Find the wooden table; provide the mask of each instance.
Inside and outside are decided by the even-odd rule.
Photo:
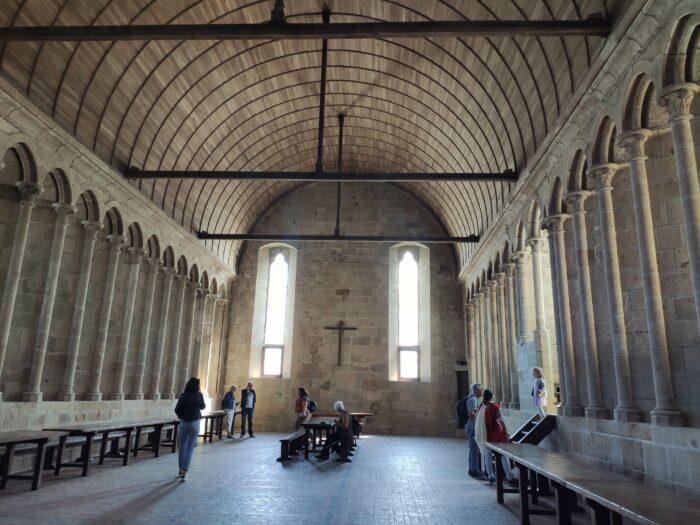
[[[313,450],[316,450],[318,437],[324,433],[326,440],[337,424],[336,420],[330,417],[313,417],[308,421],[301,424],[308,431],[312,431],[312,442]],[[304,456],[307,460],[309,456],[309,440],[306,440],[304,448],[305,449]]]
[[[214,434],[218,435],[219,439],[222,439],[223,427],[223,421],[226,416],[225,410],[217,410],[201,414],[204,425],[204,430],[200,437],[203,437],[203,442],[212,442]],[[235,419],[235,412],[234,417]]]
[[[133,457],[137,457],[139,450],[154,451],[154,457],[159,457],[160,445],[170,445],[173,453],[177,451],[177,438],[180,421],[178,418],[171,417],[165,418],[146,420],[138,422],[135,426],[136,431],[134,440],[133,453]],[[154,430],[150,439],[146,444],[141,445],[140,440],[143,429],[151,428],[152,426]],[[173,425],[173,432],[171,441],[162,441],[162,434],[164,427],[169,425]]]
[[[29,479],[32,481],[31,490],[36,490],[40,487],[42,478],[42,471],[46,450],[46,445],[50,440],[65,439],[68,434],[67,432],[55,431],[48,432],[46,431],[24,430],[18,431],[0,432],[0,446],[5,447],[5,452],[0,463],[0,489],[4,489],[8,479]],[[13,458],[16,446],[22,444],[37,444],[37,450],[32,475],[26,475],[10,474],[12,465]]]
[[[593,466],[566,455],[541,449],[533,445],[506,443],[487,443],[496,455],[498,484],[502,488],[503,474],[499,456],[504,455],[516,462],[520,472],[520,491],[521,523],[527,525],[531,514],[543,514],[548,512],[531,508],[528,495],[532,495],[532,503],[537,504],[537,491],[531,486],[528,491],[528,471],[550,479],[556,492],[556,513],[559,524],[571,524],[571,513],[576,509],[576,494],[580,495],[591,509],[594,523],[598,525],[622,524],[622,518],[647,525],[687,525],[698,521],[698,502],[675,492],[651,486],[615,473],[607,469]],[[502,493],[497,496],[499,503],[503,502]]]

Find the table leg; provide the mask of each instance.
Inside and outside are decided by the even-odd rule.
[[[575,495],[572,491],[557,483],[553,482],[552,484],[556,493],[556,507],[557,523],[560,525],[571,525],[571,515],[576,507],[576,500]]]
[[[593,500],[587,498],[586,502],[592,511],[592,525],[611,525],[610,516],[610,510],[599,503]]]
[[[528,469],[530,481],[530,485],[531,499],[532,504],[538,504],[539,495],[538,492],[538,476],[536,472]]]
[[[522,525],[530,525],[529,517],[530,511],[528,497],[528,469],[523,465],[517,464],[519,471],[519,492],[520,500],[521,522]]]
[[[140,439],[142,431],[142,427],[137,427],[135,436],[134,441],[133,455],[135,459],[136,458],[138,454],[139,449]]]
[[[497,501],[500,505],[504,503],[503,488],[503,484],[505,475],[501,461],[501,455],[498,451],[493,451],[495,458],[496,476]]]
[[[218,437],[220,441],[222,439],[223,429],[223,420],[224,422],[225,415],[223,415],[218,417]]]
[[[306,439],[304,441],[304,456],[305,460],[308,460],[309,458],[309,450],[310,446],[309,441],[310,440]]]
[[[54,473],[55,476],[58,476],[60,473],[62,465],[62,460],[66,442],[68,436],[62,436],[59,440],[57,451],[56,463]]]
[[[5,445],[5,454],[3,457],[0,469],[0,490],[5,488],[10,474],[13,456],[14,456],[15,444],[12,443]]]
[[[133,429],[127,429],[126,431],[125,446],[123,454],[123,466],[127,466],[128,464],[128,460],[130,452],[131,441],[132,433]]]
[[[46,452],[46,441],[42,441],[37,444],[37,450],[32,481],[31,490],[36,490],[40,487],[42,478],[42,469],[45,456]]]
[[[88,475],[91,456],[92,445],[93,439],[93,434],[86,435],[86,441],[83,447],[82,456],[83,454],[82,461],[83,464],[82,469],[82,476],[84,477]]]
[[[155,425],[154,429],[153,438],[154,439],[153,444],[154,455],[156,458],[159,457],[159,454],[162,434],[163,424],[158,424],[160,425]]]
[[[102,440],[100,448],[99,460],[98,464],[103,466],[106,453],[107,446],[109,438],[109,431],[106,431],[102,433]]]
[[[179,421],[173,425],[172,444],[172,450],[171,448],[172,453],[175,453],[177,449],[177,444],[179,425]]]

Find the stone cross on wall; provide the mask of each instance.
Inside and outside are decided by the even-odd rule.
[[[338,330],[338,357],[337,366],[341,366],[342,352],[342,335],[345,330],[357,330],[357,327],[351,327],[345,326],[344,321],[339,320],[337,326],[324,327],[324,329],[329,330]]]

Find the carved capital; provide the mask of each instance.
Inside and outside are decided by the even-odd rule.
[[[646,129],[639,129],[626,132],[619,136],[618,145],[625,149],[629,161],[640,161],[648,159],[645,154],[645,142],[653,135],[652,132]]]
[[[465,304],[465,309],[468,315],[473,315],[474,313],[475,307],[475,303],[474,299],[472,299]]]
[[[504,272],[499,272],[494,274],[494,281],[496,282],[496,286],[500,288],[504,286],[505,282],[505,278],[506,276]]]
[[[669,86],[663,89],[659,97],[659,105],[666,107],[669,114],[671,123],[676,119],[683,120],[688,120],[692,118],[690,111],[691,105],[695,96],[698,86],[690,83],[686,83]]]
[[[86,239],[94,241],[97,237],[97,233],[102,230],[102,224],[98,222],[92,221],[82,221],[81,224],[86,231],[85,235]]]
[[[145,256],[145,251],[141,248],[137,248],[131,247],[126,249],[126,264],[140,264],[143,260]]]
[[[197,290],[197,299],[204,301],[209,297],[209,289],[200,287]]]
[[[565,195],[564,199],[569,209],[573,215],[580,214],[585,214],[585,202],[592,194],[592,192],[585,190],[580,190],[578,191],[570,192]]]
[[[188,281],[185,286],[186,286],[187,293],[188,292],[192,293],[196,293],[200,286],[198,282],[190,281]]]
[[[112,252],[119,252],[126,241],[125,237],[120,235],[108,235],[107,240],[109,244],[109,250]]]
[[[150,267],[151,272],[157,272],[160,267],[162,263],[161,259],[157,257],[152,257],[147,259],[147,262]]]
[[[220,298],[217,298],[215,301],[215,306],[219,308],[225,308],[228,303],[228,300]]]
[[[175,277],[177,273],[177,269],[170,267],[162,267],[161,270],[163,272],[164,276],[167,281],[172,281]]]
[[[563,232],[563,226],[565,221],[569,216],[566,214],[557,214],[549,216],[544,222],[544,225],[548,232],[551,234]]]
[[[20,204],[23,205],[33,207],[37,198],[43,190],[41,186],[35,183],[25,181],[21,181],[16,183],[15,185],[20,194]]]
[[[511,256],[511,260],[513,260],[516,265],[521,265],[525,263],[530,255],[529,249],[526,246],[526,249],[522,250],[515,251]]]
[[[619,169],[619,165],[614,163],[604,163],[591,167],[588,172],[588,177],[594,184],[597,191],[612,191],[612,181]]]
[[[52,206],[56,213],[56,224],[67,224],[69,217],[73,215],[78,209],[74,206],[69,204],[59,203],[53,203]]]
[[[526,239],[526,243],[530,248],[533,254],[542,252],[545,246],[546,239],[542,237],[534,237]]]
[[[503,263],[501,266],[504,270],[506,277],[509,279],[513,278],[515,270],[515,263]]]

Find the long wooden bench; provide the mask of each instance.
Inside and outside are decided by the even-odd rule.
[[[5,489],[8,479],[28,479],[32,481],[31,490],[37,490],[40,486],[42,478],[42,469],[45,457],[47,445],[50,441],[63,440],[67,437],[67,432],[49,432],[30,430],[25,430],[21,431],[0,432],[0,447],[4,447],[4,453],[0,462],[0,489]],[[34,464],[31,475],[17,474],[12,474],[12,466],[15,450],[19,446],[29,446],[36,450]]]
[[[522,525],[529,525],[531,514],[555,514],[560,525],[570,525],[572,513],[578,510],[578,495],[591,510],[592,522],[596,525],[620,525],[623,519],[646,525],[687,525],[698,522],[698,502],[674,492],[652,486],[586,463],[566,455],[541,449],[533,445],[509,443],[487,443],[487,447],[495,452],[497,469],[497,501],[502,504],[505,490],[503,486],[504,475],[499,456],[506,456],[515,463],[519,470],[519,492]],[[541,487],[537,481],[537,477],[543,477],[550,482],[555,492],[555,511],[534,508],[542,494]]]
[[[289,460],[291,455],[297,455],[297,451],[301,449],[304,446],[305,438],[307,431],[302,428],[280,439],[281,450],[280,457],[276,460],[280,462]]]

